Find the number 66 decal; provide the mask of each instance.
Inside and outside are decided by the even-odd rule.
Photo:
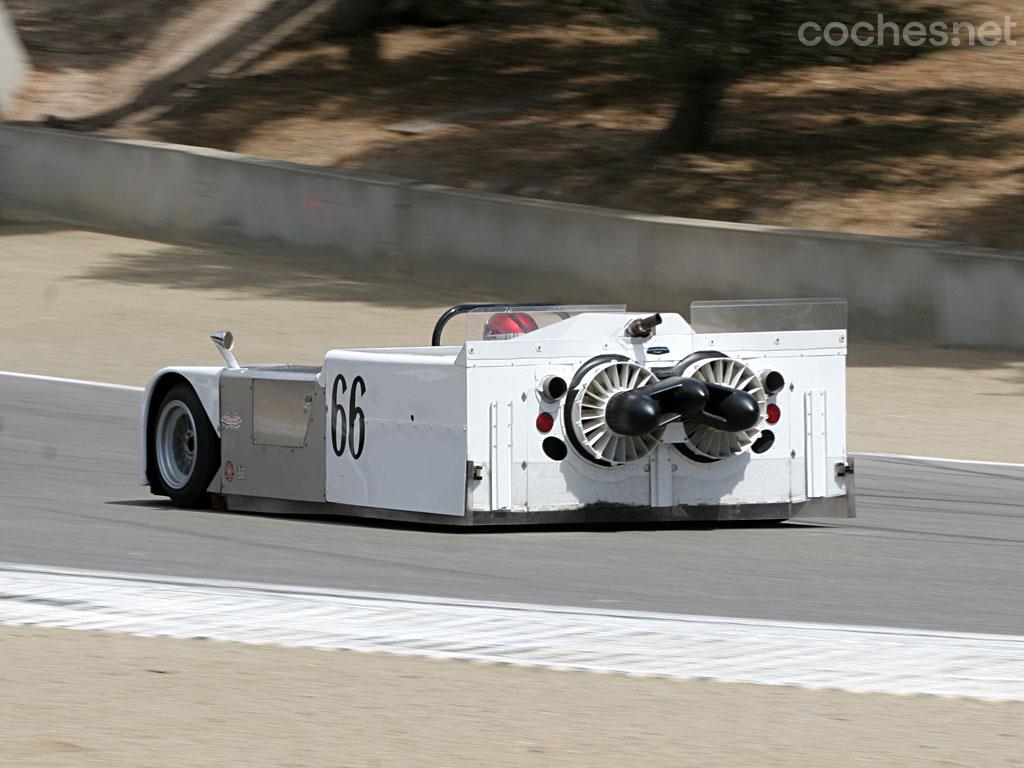
[[[365,440],[365,415],[363,409],[356,404],[357,396],[362,397],[366,391],[366,386],[362,377],[358,376],[353,379],[350,392],[345,377],[339,374],[334,380],[332,389],[331,428],[332,447],[336,456],[340,457],[345,454],[346,446],[354,459],[359,459],[363,451]],[[348,391],[348,412],[339,400]],[[355,439],[358,431],[358,440]]]

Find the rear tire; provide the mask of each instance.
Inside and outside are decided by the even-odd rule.
[[[167,392],[159,405],[153,427],[152,440],[154,465],[164,491],[177,506],[195,508],[209,506],[210,497],[207,489],[220,464],[220,452],[219,439],[214,431],[198,398],[191,386],[185,383],[178,383]]]

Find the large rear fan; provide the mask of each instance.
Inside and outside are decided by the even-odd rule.
[[[605,412],[609,401],[614,395],[639,388],[656,382],[657,378],[652,372],[632,362],[612,361],[594,367],[585,374],[577,386],[570,413],[572,431],[578,445],[591,459],[612,465],[619,465],[635,461],[648,455],[658,443],[664,430],[659,428],[652,433],[638,436],[621,435],[612,431],[607,424]]]
[[[742,362],[726,357],[716,357],[700,361],[689,367],[681,374],[711,384],[716,384],[746,392],[757,401],[763,420],[766,404],[766,395],[758,375]],[[739,454],[756,440],[761,431],[760,424],[748,429],[736,432],[719,430],[688,418],[683,423],[688,439],[686,446],[697,455],[706,459],[716,460]]]

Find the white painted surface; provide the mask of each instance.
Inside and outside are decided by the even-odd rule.
[[[143,392],[145,388],[136,386],[79,379],[58,377],[44,375],[7,371],[0,371],[0,376],[56,383],[131,391]]]
[[[454,355],[439,356],[426,348],[421,355],[405,350],[391,354],[385,350],[367,351],[332,350],[327,354],[324,367],[326,415],[326,495],[327,501],[359,506],[454,516],[466,514],[466,368],[458,364]]]
[[[919,693],[1024,702],[1024,637],[615,611],[611,612],[555,606],[513,604],[112,573],[60,570],[0,564],[0,625],[32,625],[302,647],[380,652],[437,658],[466,659],[540,667],[765,684],[908,694]]]

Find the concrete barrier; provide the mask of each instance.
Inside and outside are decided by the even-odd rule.
[[[639,308],[685,309],[693,299],[840,296],[850,301],[851,332],[858,338],[909,344],[1024,347],[1024,255],[927,241],[857,236],[655,216],[455,189],[398,179],[337,172],[201,149],[119,140],[26,127],[2,126],[0,130],[0,211],[9,216],[44,216],[123,233],[175,241],[219,244],[340,261],[361,269],[498,289],[504,297],[515,293],[525,300],[624,301]]]
[[[0,0],[0,115],[14,98],[28,73],[28,60],[16,30],[6,10],[4,3]]]

